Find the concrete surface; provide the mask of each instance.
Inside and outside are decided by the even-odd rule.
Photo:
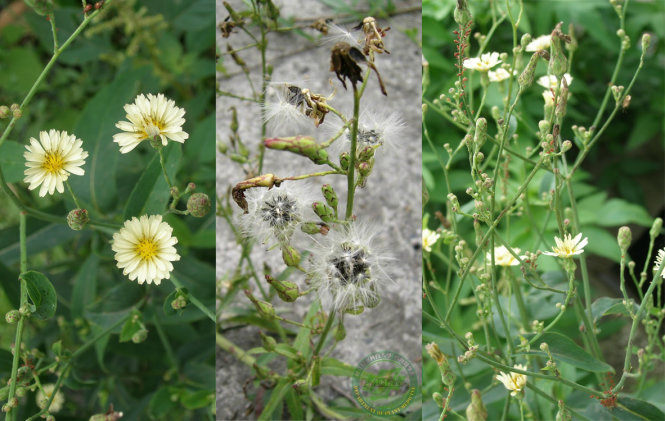
[[[403,137],[390,147],[381,149],[366,189],[356,194],[355,213],[359,220],[371,221],[381,226],[376,242],[396,260],[387,270],[394,282],[384,285],[381,305],[358,316],[345,317],[347,336],[331,355],[354,366],[368,353],[384,350],[393,350],[409,359],[421,376],[421,253],[420,249],[421,207],[421,53],[417,45],[405,35],[404,30],[416,28],[420,37],[420,11],[395,15],[387,25],[392,27],[385,39],[386,46],[392,54],[379,56],[376,62],[388,92],[388,97],[382,97],[373,73],[361,105],[372,104],[373,108],[400,112],[406,124]],[[338,91],[332,103],[344,110],[352,110],[352,93],[344,90],[330,71],[330,46],[314,43],[294,33],[269,35],[268,61],[274,66],[273,81],[307,81],[306,85],[314,92],[329,93],[331,80]],[[251,376],[251,371],[234,357],[217,349],[217,420],[253,418],[245,412],[251,406],[243,394],[243,386]],[[223,96],[217,98],[217,129],[219,138],[228,140],[230,119],[229,106],[237,107],[242,140],[254,149],[260,140],[260,108],[255,104]],[[225,219],[219,218],[217,225],[217,278],[223,280],[234,268],[241,254]],[[319,168],[304,158],[277,151],[267,151],[264,172],[283,176],[299,174]],[[310,18],[333,16],[334,12],[322,3],[306,0],[279,1],[283,16]],[[218,75],[219,89],[243,96],[250,96],[251,91],[246,77],[226,55],[224,63],[230,76]],[[244,176],[240,166],[223,155],[217,154],[217,193],[223,195]],[[226,337],[245,350],[260,345],[257,328],[250,326],[230,327],[222,324],[221,329]],[[351,391],[350,380],[340,382],[338,378],[324,377],[318,389],[327,400]],[[284,266],[277,251],[267,252],[259,245],[254,247],[252,257],[258,269],[267,261],[277,274]],[[248,49],[238,53],[252,69],[254,86],[260,86],[260,57],[257,49]],[[340,210],[345,207],[346,177],[329,176],[313,182],[317,187],[324,183],[332,184],[340,196]],[[225,40],[218,31],[217,40],[220,52],[224,52],[228,41],[235,49],[252,42],[244,32],[238,31]],[[301,321],[308,307],[308,300],[298,300],[295,307],[280,305],[280,309],[290,309],[289,317]],[[239,295],[232,306],[251,308],[251,302]],[[228,14],[218,0],[217,21],[222,22]],[[421,4],[417,2],[397,1],[397,9]],[[241,0],[231,0],[230,4],[240,11],[245,7]],[[297,275],[290,280],[303,284],[303,276]],[[315,30],[305,29],[308,34],[316,36]],[[222,320],[224,315],[229,309],[222,309]]]

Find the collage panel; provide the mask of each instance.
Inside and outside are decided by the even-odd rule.
[[[4,316],[0,329],[0,418],[8,421],[45,420],[211,420],[215,419],[214,286],[215,217],[211,201],[215,196],[214,119],[214,0],[109,0],[101,1],[55,0],[24,1],[2,0],[0,4],[0,311]]]
[[[574,420],[665,419],[665,367],[663,363],[663,220],[665,205],[665,156],[663,146],[663,21],[665,6],[662,2],[596,1],[427,1],[423,1],[423,183],[426,196],[423,219],[423,419],[514,420]]]
[[[218,202],[217,249],[217,419],[420,419],[420,331],[421,109],[420,2],[407,1],[311,2],[235,1],[218,2],[217,183]]]

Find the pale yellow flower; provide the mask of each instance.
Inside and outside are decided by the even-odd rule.
[[[36,402],[39,408],[45,408],[48,401],[51,397],[55,388],[55,384],[44,384],[42,388],[44,392],[38,389],[36,396]],[[63,393],[59,389],[55,395],[53,399],[49,408],[48,412],[52,414],[59,412],[62,408],[65,398]]]
[[[64,183],[68,178],[70,174],[83,175],[85,171],[81,168],[89,154],[81,148],[82,141],[64,131],[49,130],[49,132],[41,131],[39,135],[39,142],[34,138],[30,138],[30,145],[26,145],[27,152],[24,153],[27,168],[24,172],[25,176],[24,181],[29,184],[28,188],[32,190],[40,186],[39,196],[43,197],[47,194],[53,195],[56,189],[59,193],[64,193]]]
[[[127,153],[134,149],[142,140],[159,138],[163,146],[167,146],[167,139],[182,143],[188,138],[188,134],[182,130],[182,126],[185,122],[183,109],[176,106],[174,101],[166,98],[162,93],[155,96],[151,94],[145,95],[141,94],[137,96],[134,103],[125,105],[126,118],[130,121],[119,121],[115,126],[124,132],[113,135],[113,141],[119,144],[121,153]]]
[[[527,380],[527,376],[523,374],[513,372],[507,373],[502,372],[496,376],[497,380],[501,381],[506,388],[511,391],[511,396],[515,396],[525,388]],[[525,371],[528,367],[518,364],[513,367]]]
[[[588,238],[582,239],[582,234],[580,231],[574,238],[569,234],[565,234],[563,240],[555,236],[556,246],[552,247],[553,252],[543,252],[544,255],[557,256],[563,258],[569,258],[584,252],[583,248],[588,244]]]
[[[432,246],[440,239],[440,234],[435,231],[432,231],[426,228],[422,229],[422,246],[424,251],[431,252]]]
[[[495,71],[491,71],[493,70],[488,71],[488,77],[490,82],[500,82],[509,78],[510,74],[506,69],[502,68],[499,68]],[[513,71],[513,75],[514,75],[518,72],[514,71]]]
[[[558,78],[554,75],[544,75],[538,79],[537,83],[541,86],[547,89],[551,89],[556,90],[559,86],[559,82]],[[567,86],[571,85],[573,78],[569,73],[565,73],[562,77],[566,80]]]
[[[162,279],[169,279],[173,266],[171,262],[181,260],[176,250],[173,246],[178,242],[177,238],[172,236],[172,227],[167,223],[162,221],[162,215],[143,216],[139,218],[134,217],[130,220],[125,221],[123,228],[113,235],[112,248],[115,253],[115,259],[119,268],[123,269],[123,274],[128,276],[130,280],[137,280],[139,284],[148,283],[160,284]]]
[[[505,246],[495,247],[494,252],[495,264],[499,266],[511,266],[520,265],[519,261],[515,258]],[[488,251],[486,254],[486,261],[489,262],[491,261],[491,255]],[[516,255],[520,253],[520,248],[511,248]],[[527,256],[520,256],[521,259],[525,259]]]
[[[528,52],[533,52],[543,50],[548,50],[550,47],[551,39],[551,35],[543,35],[534,39],[526,46],[525,50]]]
[[[653,269],[654,275],[659,271],[664,259],[665,259],[665,248],[659,250],[655,259],[654,267]],[[661,274],[661,275],[665,280],[665,269]]]
[[[493,67],[502,62],[500,61],[498,51],[489,53],[482,54],[480,58],[468,58],[464,60],[463,65],[466,68],[483,72],[487,72]]]

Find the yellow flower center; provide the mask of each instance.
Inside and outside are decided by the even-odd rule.
[[[139,257],[143,260],[150,260],[157,255],[158,248],[157,244],[153,241],[149,239],[142,239],[137,245],[135,250]]]
[[[64,168],[65,161],[59,152],[47,152],[42,166],[43,169],[50,173],[57,173]]]
[[[160,124],[160,122],[153,119],[152,118],[148,118],[144,125],[146,136],[151,139],[154,138],[160,134],[162,129],[162,124]]]

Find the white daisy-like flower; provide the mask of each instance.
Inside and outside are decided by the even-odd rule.
[[[42,386],[43,392],[39,389],[36,394],[36,402],[38,407],[44,409],[46,405],[53,394],[55,388],[55,384],[45,384]],[[59,390],[58,390],[53,398],[50,406],[48,412],[52,414],[59,412],[61,410],[65,400],[64,394]]]
[[[582,239],[582,234],[580,231],[573,239],[571,234],[565,234],[563,240],[555,236],[555,240],[556,246],[552,247],[553,252],[543,252],[544,255],[557,256],[563,258],[569,258],[584,252],[584,248],[588,243],[588,238]]]
[[[426,228],[422,229],[422,245],[423,249],[427,252],[431,252],[432,246],[440,239],[440,234],[435,231],[432,231]]]
[[[244,234],[254,238],[262,243],[288,243],[297,227],[303,222],[312,221],[317,219],[312,209],[312,203],[316,200],[311,193],[311,189],[308,184],[287,182],[271,189],[261,188],[248,189],[245,194],[248,207],[247,213],[240,215],[239,222]]]
[[[307,269],[312,281],[312,285],[317,291],[323,306],[328,311],[346,312],[353,314],[360,314],[366,308],[374,308],[380,303],[379,289],[389,278],[386,274],[383,267],[387,259],[371,245],[375,232],[366,226],[353,222],[348,227],[340,226],[336,229],[331,231],[324,237],[317,238],[307,264]]]
[[[305,115],[306,105],[302,90],[297,84],[287,83],[271,83],[266,90],[266,100],[263,111],[263,119],[267,122],[269,132],[273,135],[289,135],[298,134],[301,129],[311,126],[310,119]]]
[[[490,82],[500,82],[505,80],[509,78],[510,74],[506,69],[502,68],[499,68],[495,71],[491,71],[493,70],[488,71],[488,77]],[[513,75],[517,75],[517,71],[513,71]]]
[[[486,72],[501,62],[498,51],[489,53],[482,54],[480,58],[468,58],[464,60],[463,65],[466,68],[483,72]]]
[[[83,166],[89,154],[81,148],[82,141],[64,131],[57,131],[52,129],[48,132],[40,131],[38,142],[35,138],[30,138],[30,145],[26,145],[27,152],[24,152],[27,168],[24,172],[25,176],[24,181],[29,184],[28,188],[32,190],[41,185],[39,196],[44,197],[47,193],[52,195],[56,189],[60,193],[64,193],[64,183],[68,178],[70,174],[80,175],[84,174]]]
[[[182,126],[185,122],[184,116],[185,110],[176,106],[174,101],[166,98],[162,93],[157,95],[147,94],[147,98],[144,94],[138,95],[133,104],[124,105],[127,121],[116,122],[116,127],[124,132],[113,135],[113,141],[119,144],[121,153],[127,153],[134,149],[142,140],[160,138],[163,146],[167,146],[167,139],[182,143],[190,136],[182,130]]]
[[[519,393],[525,388],[527,381],[527,375],[513,372],[506,373],[500,372],[501,373],[494,378],[502,382],[506,389],[511,390],[511,396],[515,396]],[[525,365],[518,364],[513,367],[525,371],[528,369]]]
[[[502,245],[499,247],[495,247],[494,252],[495,264],[499,266],[515,266],[520,264],[518,260],[514,257],[506,247]],[[486,261],[489,262],[491,261],[491,255],[488,251],[486,254]],[[513,252],[519,255],[521,250],[518,248],[512,248]],[[525,259],[527,256],[520,256],[521,259]]]
[[[542,35],[533,40],[526,46],[525,50],[528,52],[534,52],[542,50],[548,50],[550,47],[551,39],[551,35]]]
[[[653,270],[654,276],[659,271],[664,259],[665,259],[665,248],[659,250],[655,258],[655,260]],[[661,275],[665,280],[665,269],[661,274]]]
[[[538,79],[537,83],[544,88],[549,89],[556,90],[559,86],[559,82],[558,78],[554,75],[544,75]],[[566,80],[567,86],[571,85],[573,78],[569,73],[565,73],[562,77]]]
[[[131,281],[137,280],[139,284],[146,283],[159,285],[162,279],[169,279],[173,266],[171,262],[181,260],[174,246],[178,241],[176,237],[172,236],[173,228],[167,223],[162,221],[162,215],[144,215],[139,218],[134,217],[130,220],[125,221],[123,228],[113,235],[112,249],[115,253],[115,259],[119,268],[123,269],[123,274],[128,276]]]

